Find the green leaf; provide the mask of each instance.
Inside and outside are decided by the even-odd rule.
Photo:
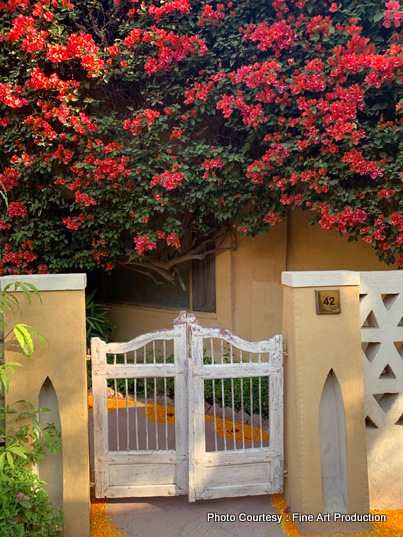
[[[376,14],[373,19],[373,22],[377,22],[384,18],[384,16],[382,12],[380,12]]]
[[[9,385],[9,378],[7,372],[2,368],[0,368],[0,385],[3,385],[4,387],[5,392],[8,393]]]
[[[7,460],[8,463],[11,468],[14,468],[14,461],[12,456],[10,452],[6,452],[6,456]]]
[[[28,325],[21,324],[17,324],[13,330],[21,349],[26,357],[28,358],[32,356],[34,350],[34,346],[32,338],[29,332],[26,327]]]
[[[6,452],[4,452],[0,454],[0,475],[2,471],[4,466],[6,454]]]
[[[20,457],[27,459],[28,458],[26,453],[29,453],[29,450],[22,447],[16,446],[15,447],[11,447],[10,446],[9,451],[15,454]]]

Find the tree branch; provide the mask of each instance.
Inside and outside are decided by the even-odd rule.
[[[186,286],[177,267],[180,264],[189,261],[205,259],[208,255],[230,250],[236,250],[236,239],[233,232],[230,228],[226,228],[203,240],[195,247],[195,241],[197,244],[197,238],[193,240],[189,250],[183,254],[172,258],[162,262],[157,255],[154,259],[150,254],[142,261],[120,261],[119,264],[133,271],[135,271],[150,277],[158,286],[165,283],[155,278],[157,274],[165,280],[175,285],[178,282],[182,289],[186,291]],[[222,246],[229,235],[231,240],[230,246]],[[207,248],[212,242],[216,243],[214,247]]]

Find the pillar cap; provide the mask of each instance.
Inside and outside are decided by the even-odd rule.
[[[282,272],[282,276],[281,280],[282,284],[291,287],[317,287],[340,286],[360,286],[360,273],[353,271],[297,271],[295,272]]]
[[[9,275],[0,277],[0,291],[3,291],[7,285],[18,282],[31,284],[36,287],[38,291],[74,290],[81,290],[86,288],[86,274],[82,273],[76,274],[69,273],[67,274],[48,274],[28,275],[24,274],[20,275]],[[14,292],[13,287],[11,287],[9,291]],[[22,291],[19,288],[17,292]]]

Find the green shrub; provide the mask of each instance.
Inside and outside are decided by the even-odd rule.
[[[94,301],[97,291],[96,288],[93,292],[86,296],[85,302],[86,314],[86,339],[87,349],[91,349],[91,338],[98,337],[102,339],[103,341],[108,342],[115,332],[115,327],[111,325],[107,317],[109,309],[104,304]],[[89,389],[92,385],[92,379],[91,362],[87,361],[87,383]]]
[[[44,484],[32,470],[25,466],[18,465],[13,468],[9,467],[0,474],[0,536],[5,537],[56,537],[61,533],[63,522],[62,512],[54,509],[44,488]]]

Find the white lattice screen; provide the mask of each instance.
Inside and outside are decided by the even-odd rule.
[[[383,271],[381,272],[361,272],[360,297],[360,309],[366,421],[368,456],[368,467],[371,508],[384,509],[401,509],[403,505],[403,271]]]

